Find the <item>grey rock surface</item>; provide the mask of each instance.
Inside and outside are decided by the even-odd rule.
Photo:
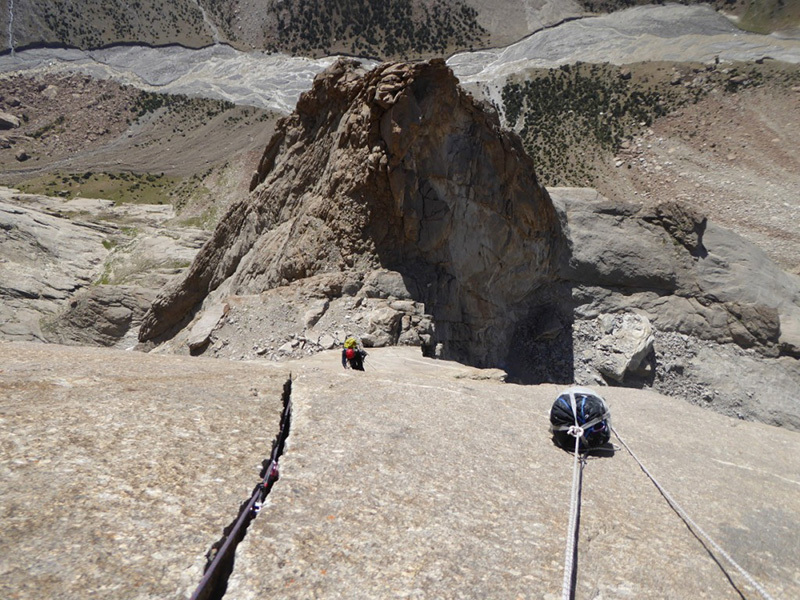
[[[275,596],[283,598],[560,598],[573,458],[553,445],[547,432],[549,409],[561,388],[553,385],[519,386],[476,379],[477,371],[452,363],[421,358],[413,349],[389,348],[371,352],[364,373],[340,370],[337,353],[322,353],[293,366],[293,427],[282,463],[282,477],[240,548],[227,595],[238,600]],[[800,564],[792,549],[799,531],[796,457],[800,434],[727,418],[653,393],[617,388],[603,390],[616,428],[653,473],[689,514],[775,597],[791,597],[800,592],[793,575]],[[740,598],[724,574],[662,498],[629,455],[619,449],[613,457],[591,459],[584,470],[576,598]],[[756,593],[732,573],[732,578],[747,597]]]
[[[782,347],[790,351],[800,309],[800,278],[782,270],[760,249],[729,230],[704,221],[698,242],[684,245],[685,236],[674,231],[671,219],[653,219],[659,210],[632,204],[609,202],[592,189],[552,188],[548,191],[562,218],[568,248],[562,269],[565,279],[579,286],[594,287],[580,311],[585,316],[606,312],[601,305],[664,307],[660,315],[648,315],[654,325],[724,343],[736,341],[745,347],[760,346],[764,354],[773,355]]]
[[[800,357],[795,350],[800,311],[800,278],[782,271],[764,252],[732,232],[696,216],[688,219],[665,218],[671,209],[662,210],[628,204],[610,203],[590,189],[551,188],[549,192],[563,220],[567,244],[562,273],[569,284],[568,299],[573,305],[569,347],[561,351],[568,354],[573,370],[568,374],[578,383],[591,385],[607,383],[650,387],[739,418],[754,418],[770,424],[800,429],[800,407],[794,391],[800,386]],[[623,361],[621,338],[610,341],[607,320],[631,318],[634,313],[646,318],[653,328],[653,339],[639,370]],[[698,235],[683,235],[698,228]]]
[[[4,551],[0,555],[0,596],[4,598],[85,598],[132,599],[188,597],[200,581],[206,552],[236,515],[258,481],[262,461],[269,457],[282,409],[281,392],[289,371],[273,365],[145,355],[117,350],[38,344],[0,342],[0,477],[0,516]]]
[[[229,308],[228,304],[217,304],[204,312],[198,321],[196,321],[190,330],[187,345],[191,351],[197,351],[207,345],[214,330],[218,327],[221,320],[228,312]]]
[[[82,289],[73,295],[61,312],[43,319],[48,341],[69,345],[92,345],[130,347],[135,344],[135,338],[125,337],[139,325],[147,309],[156,296],[156,290],[144,287],[135,286],[95,285]]]
[[[77,223],[18,204],[0,200],[0,258],[0,334],[4,339],[44,340],[39,321],[44,314],[52,314],[78,289],[88,286],[94,279],[108,252],[102,243],[110,229],[85,222]]]
[[[71,200],[18,192],[9,188],[0,188],[0,295],[0,339],[51,341],[68,344],[135,345],[137,328],[156,291],[188,265],[208,236],[206,232],[191,228],[175,227],[165,228],[164,224],[175,216],[171,205],[116,204],[108,200],[77,197]]]
[[[0,595],[21,600],[46,597],[136,599],[190,596],[201,576],[205,553],[250,494],[277,427],[282,384],[292,371],[292,429],[281,463],[281,476],[238,551],[226,598],[543,598],[560,599],[573,457],[554,446],[548,432],[548,411],[562,387],[500,384],[494,372],[421,357],[418,348],[391,348],[371,350],[365,372],[344,371],[337,350],[279,366],[256,362],[236,362],[40,344],[0,343],[1,488],[4,551],[0,556]],[[615,387],[603,390],[617,430],[661,483],[699,525],[777,599],[800,595],[795,574],[800,567],[795,547],[800,528],[797,462],[800,434],[718,415],[654,393]],[[590,459],[584,469],[576,598],[741,598],[721,570],[623,449],[610,456]],[[732,580],[747,598],[756,593],[733,571]]]

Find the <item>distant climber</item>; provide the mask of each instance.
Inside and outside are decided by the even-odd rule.
[[[349,363],[350,369],[364,371],[364,358],[368,355],[360,346],[356,338],[352,336],[348,336],[345,341],[342,351],[342,366],[346,369]]]

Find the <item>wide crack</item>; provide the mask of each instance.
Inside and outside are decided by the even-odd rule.
[[[212,545],[206,556],[207,561],[202,580],[191,598],[193,600],[221,600],[226,593],[229,579],[234,570],[236,548],[244,538],[250,523],[258,514],[264,501],[279,477],[278,468],[278,460],[283,453],[291,422],[291,399],[292,381],[290,377],[284,384],[282,396],[283,409],[281,417],[279,431],[273,443],[270,457],[263,460],[260,475],[261,481],[257,484],[248,500],[242,503],[236,517],[223,531],[222,537]]]

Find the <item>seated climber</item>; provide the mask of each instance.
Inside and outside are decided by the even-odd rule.
[[[345,341],[342,353],[342,366],[346,369],[348,365],[354,370],[364,371],[364,359],[368,354],[361,348],[357,339],[352,336],[348,336]]]

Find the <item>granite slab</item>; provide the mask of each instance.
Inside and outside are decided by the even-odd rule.
[[[0,599],[82,598],[137,599],[189,597],[201,579],[207,551],[221,536],[257,483],[263,460],[269,456],[279,425],[283,385],[290,375],[283,366],[170,356],[153,356],[135,352],[15,342],[0,345]]]
[[[294,366],[292,429],[282,461],[282,476],[240,547],[226,598],[466,598],[557,599],[561,597],[573,457],[554,445],[548,432],[548,411],[563,385],[515,386],[461,365],[422,358],[416,349],[373,349],[364,372],[342,370],[336,352],[323,353]],[[800,555],[796,550],[800,532],[800,434],[731,418],[653,393],[619,388],[603,388],[618,432],[689,515],[776,598],[800,597]],[[723,570],[670,507],[618,441],[614,456],[589,458],[583,472],[576,598],[742,598]],[[758,596],[729,566],[726,571],[746,599]]]

